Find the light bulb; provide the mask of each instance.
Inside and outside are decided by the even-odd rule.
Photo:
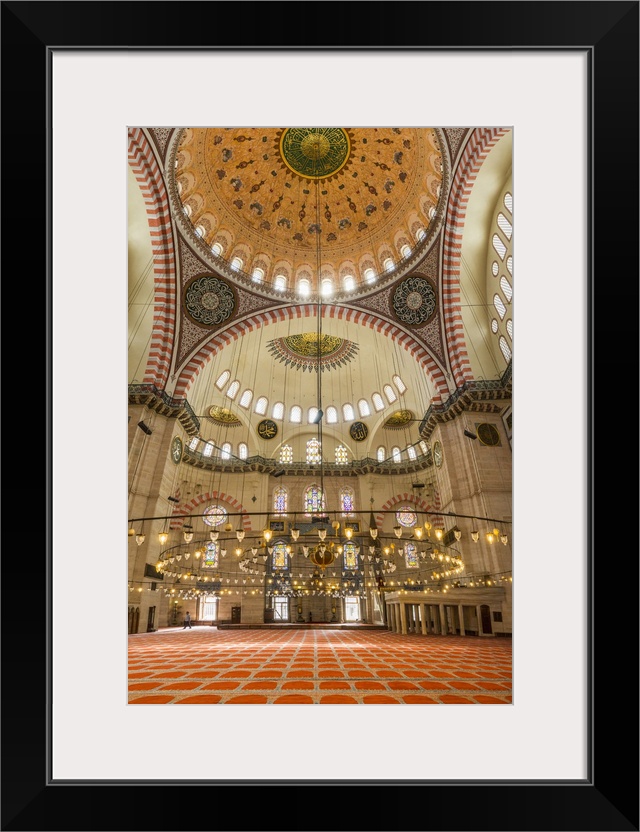
[[[444,533],[442,529],[439,528],[435,530],[435,535],[437,539],[438,540],[442,540],[443,535]]]
[[[457,541],[458,541],[461,539],[462,533],[460,530],[455,530],[454,532],[454,536]]]
[[[471,532],[471,537],[474,542],[478,542],[479,538],[479,532],[478,532],[474,530],[474,531]]]
[[[394,534],[395,534],[397,538],[401,538],[402,536],[402,527],[399,525],[397,525],[393,527]]]
[[[488,543],[491,544],[494,542],[494,537],[493,533],[489,532],[488,534],[487,532],[486,538]]]
[[[185,543],[189,543],[192,541],[193,537],[193,532],[188,531],[184,531],[183,535]]]
[[[325,529],[318,529],[318,533],[319,537],[320,540],[324,540],[326,538],[327,530]]]
[[[291,536],[295,543],[296,540],[297,542],[300,532],[300,530],[296,528],[292,528],[290,531]]]
[[[245,530],[240,528],[236,530],[236,536],[238,541],[241,543],[245,536]]]
[[[160,545],[165,545],[168,539],[168,533],[164,532],[160,532],[158,536],[159,541]]]
[[[219,536],[219,532],[216,530],[212,530],[209,534],[210,538],[212,542],[216,542],[217,541]]]
[[[413,530],[413,534],[416,539],[421,540],[423,535],[423,529],[419,527],[418,527]]]
[[[507,535],[501,535],[500,538],[501,543],[503,543],[503,545],[507,545],[508,539]]]
[[[136,542],[138,546],[142,545],[144,543],[145,539],[145,535],[143,533],[139,533],[141,534],[136,535]]]
[[[268,543],[271,539],[273,534],[271,530],[272,529],[266,528],[263,531],[263,536],[266,542]]]
[[[350,541],[353,536],[353,529],[349,527],[350,528],[345,529],[345,535]]]
[[[376,539],[378,535],[378,529],[376,528],[370,528],[369,532],[372,539]]]

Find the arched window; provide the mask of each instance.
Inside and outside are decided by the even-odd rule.
[[[383,269],[388,272],[389,271],[393,270],[395,264],[394,263],[393,259],[390,257],[388,257],[383,260]]]
[[[321,445],[319,440],[315,439],[310,439],[306,445],[306,459],[308,464],[319,464],[321,461]]]
[[[491,322],[491,329],[494,334],[498,333],[499,326],[498,322],[494,317]]]
[[[249,408],[253,397],[253,393],[250,389],[246,389],[243,393],[239,401],[239,405],[245,409]]]
[[[221,458],[224,460],[230,460],[232,451],[232,446],[230,442],[226,442],[222,445]]]
[[[513,341],[513,323],[512,319],[508,319],[506,323],[506,328],[509,336]]]
[[[501,298],[498,294],[495,294],[493,299],[495,308],[499,315],[501,320],[505,318],[504,317],[506,312],[506,308]]]
[[[507,258],[506,262],[507,268],[510,274],[513,275],[513,258],[510,254]]]
[[[386,459],[387,455],[386,452],[386,448],[383,446],[379,446],[377,449],[377,460],[378,462],[382,462]]]
[[[206,234],[204,226],[200,225],[199,225],[195,227],[195,231],[196,235],[202,238]]]
[[[358,566],[357,551],[357,546],[353,541],[349,541],[343,545],[343,561],[344,569],[349,570],[356,570]]]
[[[491,269],[493,276],[497,276],[499,271],[499,266],[497,261],[493,261]]]
[[[301,278],[298,282],[297,286],[297,290],[298,294],[302,297],[309,297],[311,292],[309,280],[305,278]]]
[[[221,525],[226,522],[227,516],[227,511],[223,506],[217,505],[211,505],[203,511],[203,522],[207,525],[216,527]]]
[[[213,254],[219,257],[222,256],[223,252],[223,247],[221,243],[220,242],[216,242],[212,245],[211,249]]]
[[[394,463],[400,463],[401,461],[401,453],[400,448],[396,446],[397,447],[392,447],[391,452],[392,457]]]
[[[198,436],[193,436],[188,445],[189,450],[195,450],[195,449],[199,443],[200,440]]]
[[[358,409],[360,417],[365,417],[370,415],[371,413],[370,407],[366,399],[360,399],[358,402]]]
[[[277,402],[273,404],[272,415],[274,419],[282,420],[284,417],[284,402]]]
[[[347,448],[342,445],[338,445],[335,450],[335,460],[336,464],[346,465],[349,461]]]
[[[499,343],[500,348],[506,361],[509,362],[511,359],[512,355],[510,347],[508,345],[504,336],[500,336]]]
[[[304,509],[307,516],[323,511],[325,506],[324,496],[319,486],[313,484],[306,489],[304,493]]]
[[[228,381],[230,377],[230,370],[225,370],[218,378],[215,383],[217,388],[221,390],[223,389],[225,385]]]
[[[321,282],[321,293],[323,297],[327,297],[333,294],[333,281],[329,278],[324,278]]]
[[[400,394],[402,394],[407,390],[406,386],[400,377],[397,374],[393,376],[393,381]]]
[[[238,380],[234,380],[231,384],[226,392],[226,396],[233,400],[237,394],[240,387],[240,383]]]
[[[495,250],[499,256],[501,260],[503,260],[506,252],[506,247],[498,235],[494,234],[492,238],[492,243]]]
[[[287,286],[287,281],[285,276],[281,274],[275,275],[274,284],[274,288],[279,291],[285,291]]]
[[[351,487],[347,486],[340,490],[340,503],[343,516],[349,516],[355,511],[355,492]]]
[[[248,447],[246,443],[240,443],[238,447],[238,455],[240,459],[246,460],[248,456]]]
[[[504,274],[500,279],[500,286],[508,303],[512,301],[513,291],[510,283]]]
[[[393,403],[398,399],[390,384],[385,384],[383,390],[383,391],[389,403]]]
[[[293,462],[293,451],[291,445],[283,445],[280,450],[279,459],[280,464],[289,464]]]
[[[345,421],[352,421],[355,419],[355,415],[353,407],[350,403],[344,403],[342,409],[343,413],[343,417]]]
[[[417,516],[410,505],[403,505],[396,510],[396,519],[399,525],[408,528],[416,526],[417,522]]]
[[[414,446],[410,445],[411,446],[407,446],[406,451],[408,456],[410,460],[415,460],[417,457],[417,453]]]
[[[203,553],[201,567],[208,569],[214,569],[218,568],[219,564],[220,545],[216,542],[209,541],[205,546]]]
[[[416,232],[416,237],[418,241],[422,241],[425,237],[426,236],[426,232],[424,228],[420,227]]]
[[[206,442],[203,451],[203,456],[207,457],[211,457],[213,453],[213,443],[211,442]]]
[[[499,227],[504,234],[507,240],[511,240],[512,232],[512,225],[503,213],[499,213],[497,219],[497,223]]]
[[[238,271],[242,269],[243,263],[243,259],[238,256],[237,256],[232,259],[230,263],[230,267],[234,270]]]
[[[408,244],[404,244],[400,250],[401,255],[404,259],[408,258],[411,254],[412,250],[411,248]]]
[[[513,198],[511,192],[506,192],[504,198],[504,205],[507,210],[511,213],[513,213]]]
[[[302,408],[298,405],[293,405],[290,411],[290,421],[293,423],[301,423],[302,419]]]
[[[343,287],[345,291],[352,291],[356,288],[355,279],[353,275],[348,274],[344,277],[343,282]]]
[[[318,408],[314,406],[313,406],[309,408],[307,416],[307,420],[309,424],[312,424],[316,418],[318,413]]]
[[[372,399],[374,407],[377,412],[384,410],[385,406],[384,402],[381,396],[377,391],[372,394]]]
[[[255,406],[254,412],[259,415],[265,415],[267,410],[268,404],[268,400],[266,396],[262,396],[257,399]]]
[[[265,273],[263,269],[259,268],[255,268],[252,274],[252,279],[256,282],[262,282]]]
[[[272,545],[272,570],[288,570],[288,555],[286,543],[279,541]]]
[[[428,450],[428,446],[425,440],[420,440],[420,446],[422,453],[423,454],[427,454]]]
[[[192,213],[192,209],[190,205],[186,204],[184,205],[183,206],[183,210],[187,217],[191,217]]]
[[[273,490],[273,511],[279,514],[284,514],[287,512],[288,502],[288,493],[286,488],[282,487],[279,487]]]
[[[331,405],[327,407],[327,424],[336,424],[338,421],[338,413],[337,408]]]
[[[376,278],[376,273],[372,268],[368,268],[364,270],[363,276],[365,280],[368,284],[375,282]]]
[[[406,567],[411,569],[419,567],[419,563],[417,547],[414,543],[409,542],[406,543],[404,548],[405,560]]]

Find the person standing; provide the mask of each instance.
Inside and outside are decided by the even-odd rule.
[[[189,628],[190,629],[192,628],[191,621],[190,613],[187,611],[185,615],[184,624],[183,629]]]

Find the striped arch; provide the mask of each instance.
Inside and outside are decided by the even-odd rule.
[[[176,275],[175,254],[168,196],[161,172],[148,139],[140,128],[129,128],[128,154],[129,164],[136,178],[145,202],[150,230],[153,257],[154,277],[154,310],[151,340],[143,382],[153,384],[159,389],[164,389],[167,383],[175,328]]]
[[[444,320],[445,334],[455,384],[458,388],[466,381],[472,379],[472,375],[465,342],[460,304],[460,263],[461,243],[469,196],[478,173],[489,152],[501,137],[509,132],[509,128],[481,128],[474,131],[466,145],[455,173],[449,196],[445,228],[442,281],[443,307],[446,311]]]
[[[436,511],[441,507],[441,503],[439,494],[436,490],[434,497],[434,503],[432,506],[422,499],[417,497],[413,494],[406,493],[396,495],[386,502],[375,516],[376,526],[381,529],[387,515],[381,512],[392,511],[394,507],[405,503],[409,503],[414,505],[417,511],[430,512]],[[433,524],[442,519],[440,515],[431,515],[428,520]]]
[[[185,518],[192,514],[195,508],[200,505],[214,500],[225,503],[234,512],[242,512],[242,526],[246,533],[251,530],[251,519],[239,501],[224,492],[214,491],[201,494],[182,504],[175,507],[173,513],[174,517],[170,523],[170,529],[180,529],[184,522]]]
[[[316,304],[303,304],[299,305],[283,307],[260,313],[235,324],[211,338],[181,369],[173,395],[179,398],[185,397],[188,389],[198,372],[218,350],[245,334],[263,326],[296,318],[303,318],[315,316],[317,312]],[[369,312],[352,308],[326,305],[322,307],[322,318],[334,318],[369,327],[390,338],[407,350],[418,363],[430,376],[437,391],[433,400],[437,402],[447,399],[449,392],[444,374],[428,351],[413,339],[411,335],[393,323],[384,320]]]

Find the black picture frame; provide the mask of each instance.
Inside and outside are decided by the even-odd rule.
[[[234,828],[291,830],[340,828],[382,830],[538,830],[542,832],[638,830],[638,585],[637,542],[618,578],[623,587],[613,596],[609,557],[611,525],[629,526],[623,545],[635,540],[636,490],[618,486],[636,429],[628,430],[629,412],[637,425],[637,371],[629,377],[630,356],[637,356],[638,194],[638,2],[577,2],[406,2],[342,3],[334,7],[340,25],[315,26],[313,12],[306,25],[283,29],[294,3],[2,2],[3,211],[5,292],[21,282],[7,277],[26,264],[45,308],[37,320],[42,342],[32,335],[29,344],[11,351],[23,363],[31,348],[29,390],[39,383],[47,393],[47,456],[45,460],[46,534],[29,561],[29,602],[21,598],[13,578],[14,560],[3,556],[2,830],[149,830],[210,829],[214,811],[220,828],[222,805],[232,807]],[[589,707],[588,776],[584,782],[455,781],[427,784],[412,780],[392,751],[381,752],[381,781],[336,781],[317,771],[318,781],[283,781],[265,780],[201,784],[168,777],[161,781],[55,782],[50,779],[51,637],[51,289],[50,72],[52,51],[133,49],[337,49],[370,50],[434,49],[585,50],[590,60],[589,213],[591,234],[589,264],[589,440],[588,483]],[[35,493],[32,468],[22,459],[11,488],[15,498]],[[548,415],[570,430],[572,402],[546,404]],[[313,738],[309,737],[300,765],[313,765]],[[19,523],[8,517],[4,527],[12,526],[12,544],[20,546]],[[620,452],[611,454],[610,432],[621,431]],[[25,309],[21,285],[11,300],[11,309]],[[16,210],[17,195],[29,193],[29,211]],[[611,283],[623,284],[622,302],[611,300]],[[341,822],[339,799],[356,809]],[[41,413],[37,421],[19,425],[38,434]],[[8,378],[19,400],[19,385],[12,371]],[[14,150],[17,143],[25,163],[17,165]]]

